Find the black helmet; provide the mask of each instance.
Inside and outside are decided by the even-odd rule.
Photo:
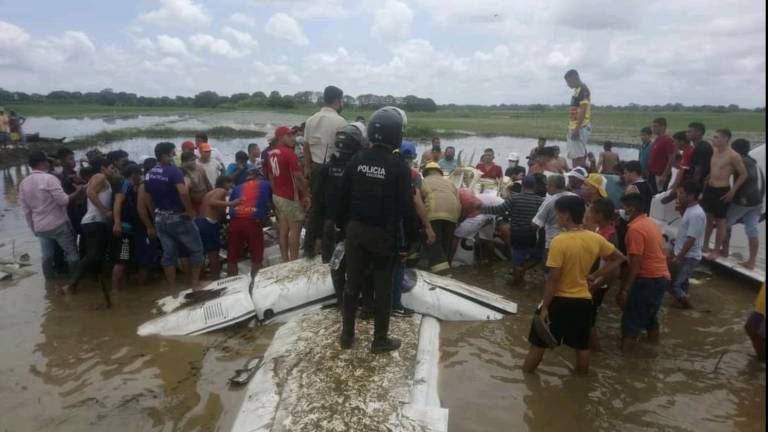
[[[405,112],[396,107],[388,106],[375,111],[370,118],[367,126],[368,138],[371,144],[383,144],[393,149],[399,149],[407,122],[407,118]]]
[[[335,142],[335,147],[339,153],[353,154],[362,149],[363,147],[363,131],[353,124],[349,124],[337,132],[336,131]]]

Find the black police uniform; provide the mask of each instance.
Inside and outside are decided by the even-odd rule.
[[[354,156],[344,171],[339,207],[337,211],[337,226],[346,230],[345,256],[347,261],[347,280],[344,293],[342,343],[351,341],[354,337],[357,300],[361,290],[374,290],[374,347],[388,344],[388,336],[394,266],[404,245],[415,240],[415,221],[412,197],[412,189],[409,169],[390,147],[375,143],[372,148],[362,151]],[[372,282],[367,274],[372,267]]]

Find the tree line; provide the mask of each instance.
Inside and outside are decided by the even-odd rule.
[[[322,105],[322,91],[302,91],[291,95],[272,90],[269,94],[259,91],[252,93],[243,92],[230,95],[221,95],[213,91],[204,91],[192,96],[158,97],[142,96],[135,93],[105,89],[98,92],[87,92],[58,90],[45,94],[11,91],[0,88],[0,105],[19,104],[92,104],[108,106],[163,107],[231,108],[258,108],[262,107],[288,109],[304,106]],[[568,106],[561,104],[502,104],[488,105],[454,104],[438,105],[430,98],[423,98],[412,95],[401,97],[386,95],[363,94],[356,97],[344,95],[345,105],[366,110],[372,110],[385,106],[397,106],[407,111],[433,112],[438,110],[453,111],[492,110],[507,111],[563,111]],[[730,112],[765,112],[765,107],[751,108],[742,108],[735,104],[725,105],[684,105],[680,103],[669,103],[662,105],[645,105],[631,103],[626,105],[601,105],[594,108],[617,111],[674,112],[678,111],[723,113]]]

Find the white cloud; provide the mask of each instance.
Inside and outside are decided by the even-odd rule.
[[[250,50],[246,49],[237,49],[230,44],[227,40],[219,39],[207,34],[196,34],[190,37],[190,43],[196,50],[203,50],[215,55],[223,56],[233,58],[242,57],[250,54]]]
[[[24,43],[28,41],[30,37],[28,33],[22,28],[8,22],[0,21],[0,45],[6,45],[10,47]]]
[[[193,26],[207,26],[211,21],[203,6],[191,0],[160,0],[160,8],[141,15],[139,19],[143,22],[151,24],[162,25],[182,26],[186,25]]]
[[[302,79],[297,75],[291,66],[282,64],[268,64],[258,61],[254,63],[253,71],[249,71],[257,77],[250,80],[251,84],[257,86],[267,83],[281,85],[286,85],[294,86],[302,83]]]
[[[274,37],[282,39],[288,40],[298,45],[308,45],[309,42],[300,25],[293,17],[284,13],[276,13],[270,17],[265,27],[265,31]]]
[[[163,34],[158,36],[157,37],[156,47],[160,53],[177,57],[188,57],[189,53],[185,43],[182,39]]]
[[[255,17],[240,12],[236,12],[230,16],[229,20],[233,23],[248,26],[255,27],[257,24]]]
[[[258,41],[251,36],[251,34],[245,32],[239,31],[230,27],[226,27],[222,29],[222,34],[227,37],[234,41],[237,45],[243,49],[250,50],[254,50],[258,48]]]
[[[383,41],[390,42],[404,40],[409,37],[411,24],[413,17],[413,12],[406,4],[398,0],[387,0],[383,5],[375,11],[375,18],[373,27],[371,29],[371,34]]]

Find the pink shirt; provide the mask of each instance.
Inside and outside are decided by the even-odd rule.
[[[60,181],[53,175],[36,170],[32,170],[31,174],[22,181],[19,186],[19,201],[30,229],[36,233],[52,230],[69,221],[66,210],[69,199],[67,194],[63,191]]]

